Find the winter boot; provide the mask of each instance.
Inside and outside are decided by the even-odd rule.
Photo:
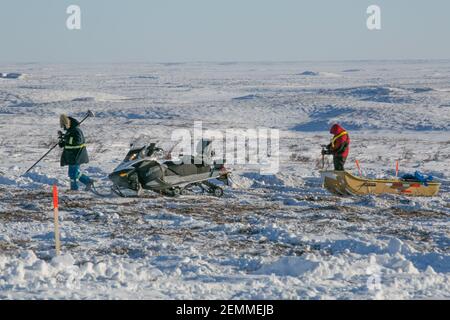
[[[70,185],[70,190],[73,191],[77,191],[79,190],[79,186],[78,185],[77,180],[71,180]]]
[[[93,188],[94,184],[94,180],[83,174],[79,179],[86,187],[85,186],[85,191],[89,191]]]

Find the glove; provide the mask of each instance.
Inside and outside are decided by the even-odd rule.
[[[64,134],[60,131],[58,131],[58,140],[59,138],[58,145],[61,149],[62,148],[65,146],[65,138]]]
[[[332,153],[331,148],[331,144],[327,144],[329,145],[322,145],[322,152],[321,150],[322,155],[331,155]]]

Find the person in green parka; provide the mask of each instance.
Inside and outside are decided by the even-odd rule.
[[[64,148],[61,157],[61,166],[68,166],[68,175],[70,179],[70,186],[71,190],[79,190],[78,181],[86,185],[86,191],[91,190],[95,181],[86,175],[81,173],[80,165],[89,163],[89,158],[85,143],[85,138],[83,133],[79,126],[79,121],[62,113],[60,116],[60,127],[65,130],[65,133],[59,132],[59,147]]]

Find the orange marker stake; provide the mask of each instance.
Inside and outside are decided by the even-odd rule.
[[[60,240],[59,227],[59,223],[58,196],[58,190],[56,185],[54,185],[53,188],[53,197],[54,217],[54,228],[55,242],[56,256],[60,255]]]
[[[358,160],[355,160],[356,165],[358,169],[360,177],[362,177],[362,173],[359,162]]]
[[[399,168],[399,162],[397,159],[396,164],[396,178],[398,178]]]

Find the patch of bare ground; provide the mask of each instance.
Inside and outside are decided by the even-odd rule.
[[[139,200],[131,200],[128,202],[123,202],[119,203],[100,199],[92,199],[84,199],[80,200],[68,199],[62,199],[60,203],[61,210],[80,209],[90,209],[96,206],[116,206],[121,208],[124,207],[130,207],[135,205],[139,203]]]
[[[305,156],[295,153],[293,153],[289,156],[289,160],[292,162],[303,163],[309,163],[313,160],[309,157]]]
[[[22,239],[12,239],[10,242],[0,241],[0,254],[12,254],[17,251],[21,248],[30,248],[30,240]]]
[[[403,240],[408,240],[416,242],[425,243],[433,243],[433,234],[431,231],[421,230],[409,227],[403,227],[383,225],[378,228],[371,231],[382,236],[393,236]]]
[[[418,218],[422,217],[427,218],[442,218],[447,216],[445,213],[437,211],[429,210],[407,210],[400,208],[392,208],[388,210],[391,213],[395,216],[397,217],[408,218]]]
[[[1,199],[3,200],[7,200],[11,198],[16,201],[36,200],[51,199],[52,197],[52,193],[48,191],[39,190],[35,190],[31,191],[19,189],[8,190],[4,189],[0,189],[1,193],[0,194]]]
[[[26,222],[39,221],[41,222],[49,219],[48,215],[45,214],[41,212],[36,212],[20,210],[15,210],[13,211],[6,211],[0,213],[0,222],[4,223],[13,222]]]
[[[8,254],[17,250],[17,245],[16,245],[12,243],[0,241],[0,254]]]
[[[231,222],[235,222],[244,221],[248,215],[269,215],[274,210],[280,210],[281,206],[275,203],[271,204],[262,203],[258,204],[249,204],[229,203],[225,205],[221,204],[219,205],[193,206],[190,204],[186,203],[183,205],[179,205],[173,208],[170,208],[170,211],[181,215],[185,215],[210,220],[218,224],[223,224]]]

